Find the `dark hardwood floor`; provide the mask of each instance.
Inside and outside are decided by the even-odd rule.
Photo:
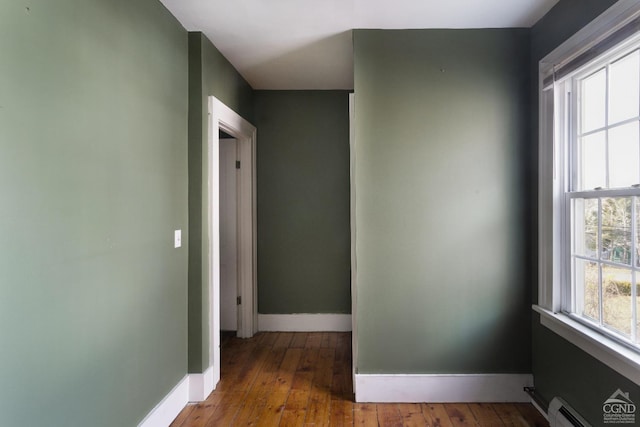
[[[221,380],[217,388],[204,403],[186,406],[170,427],[256,426],[444,426],[548,426],[547,422],[531,404],[488,404],[484,403],[464,404],[361,404],[353,402],[351,378],[351,333],[260,333],[251,339],[243,340],[226,336],[222,337]]]

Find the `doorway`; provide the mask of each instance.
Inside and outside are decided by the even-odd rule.
[[[208,245],[209,296],[210,365],[213,369],[213,389],[220,380],[220,342],[222,297],[228,298],[227,294],[221,294],[221,260],[227,261],[221,254],[221,239],[229,237],[227,233],[222,237],[220,224],[224,191],[221,187],[220,177],[221,167],[221,150],[230,147],[221,145],[220,138],[221,132],[233,138],[237,159],[235,200],[236,212],[235,239],[237,259],[236,296],[236,335],[241,338],[250,338],[257,332],[256,233],[256,165],[255,161],[256,139],[256,128],[216,98],[209,96],[209,116],[207,153],[208,177],[208,198],[207,211],[209,240]],[[230,315],[224,313],[225,319]]]
[[[238,306],[240,302],[238,289],[237,216],[237,163],[238,159],[237,152],[237,140],[220,130],[219,137],[219,156],[220,172],[219,176],[220,200],[220,322],[221,344],[224,337],[237,335],[238,327]]]

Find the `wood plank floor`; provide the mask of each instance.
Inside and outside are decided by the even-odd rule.
[[[204,403],[186,406],[170,427],[255,426],[429,426],[437,427],[478,426],[548,426],[547,422],[531,404],[361,404],[353,402],[351,378],[351,333],[260,333],[251,339],[245,340],[228,337],[222,337],[221,364],[222,378],[217,388]]]

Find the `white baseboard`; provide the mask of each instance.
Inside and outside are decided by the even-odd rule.
[[[143,420],[137,427],[166,427],[170,425],[182,410],[188,402],[189,398],[189,386],[190,380],[189,376],[185,376],[162,400]]]
[[[165,396],[162,400],[144,419],[137,427],[166,427],[170,425],[186,405],[190,402],[197,402],[204,401],[213,390],[215,386],[214,379],[214,367],[209,367],[203,374],[189,374],[183,378],[179,384],[175,386],[171,392]]]
[[[549,418],[547,412],[544,411],[538,404],[535,400],[531,398],[530,401],[530,402],[547,421],[549,421]]]
[[[189,387],[188,402],[199,402],[204,401],[215,388],[214,367],[209,367],[204,373],[198,374],[189,374]]]
[[[356,402],[398,402],[411,403],[424,402],[435,403],[458,402],[530,402],[530,396],[523,391],[524,386],[533,386],[533,376],[529,374],[488,374],[456,375],[393,375],[355,374]]]
[[[277,332],[348,332],[352,330],[352,318],[351,314],[258,314],[258,327],[259,331],[270,332],[268,331]]]

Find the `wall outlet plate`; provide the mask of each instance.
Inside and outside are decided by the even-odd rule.
[[[181,230],[175,230],[174,233],[174,248],[178,248],[181,247]]]

